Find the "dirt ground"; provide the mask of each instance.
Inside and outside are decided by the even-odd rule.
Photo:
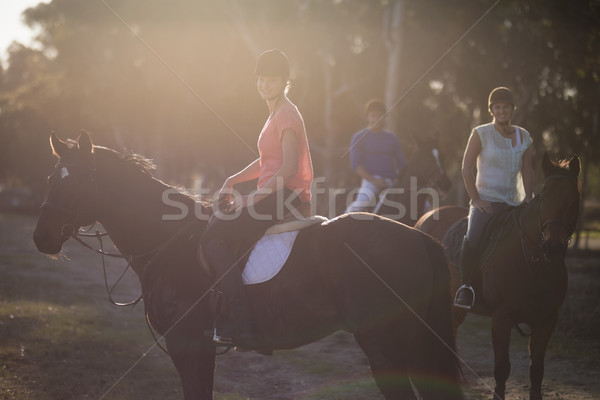
[[[382,399],[371,377],[367,360],[348,333],[339,332],[323,340],[294,350],[277,352],[272,356],[231,351],[218,357],[215,393],[216,400],[253,399],[269,400],[314,399]],[[570,283],[568,299],[563,307],[558,331],[552,339],[547,357],[543,392],[546,399],[583,400],[600,399],[600,294],[600,257],[569,258]],[[0,221],[0,252],[1,256],[28,255],[35,266],[29,270],[32,275],[59,274],[67,285],[78,287],[85,283],[90,296],[98,296],[98,307],[111,308],[105,300],[104,283],[98,257],[74,243],[68,243],[65,252],[69,259],[53,260],[38,255],[31,240],[23,242],[8,239],[16,235],[30,235],[35,219],[2,217]],[[458,352],[464,364],[463,369],[467,383],[465,389],[468,399],[491,399],[493,384],[493,360],[489,319],[470,315],[458,332]],[[511,342],[511,355],[512,369],[507,388],[507,399],[527,399],[529,383],[528,374],[527,340],[514,331]],[[125,299],[134,298],[139,292],[139,284],[134,276],[126,275],[115,296]],[[122,267],[119,261],[109,259],[109,272],[114,276]],[[169,364],[168,358],[157,350],[152,360],[158,363]],[[181,399],[180,388],[173,388],[173,399]],[[174,374],[173,366],[167,365],[167,374]],[[123,313],[120,309],[114,309],[115,315]],[[51,264],[61,269],[47,268]]]

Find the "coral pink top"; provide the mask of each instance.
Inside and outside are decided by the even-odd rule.
[[[304,202],[310,201],[311,195],[310,187],[313,179],[313,173],[312,164],[304,122],[302,117],[296,106],[288,102],[284,102],[276,111],[266,122],[260,134],[258,141],[258,148],[260,156],[260,173],[257,185],[259,189],[267,183],[276,172],[280,169],[283,164],[282,145],[282,134],[285,129],[290,129],[294,131],[296,135],[298,154],[298,168],[297,173],[286,182],[285,187],[298,192],[300,199]]]

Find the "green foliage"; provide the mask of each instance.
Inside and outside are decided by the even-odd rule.
[[[346,181],[351,177],[345,152],[352,134],[363,126],[362,106],[371,97],[394,99],[389,122],[410,153],[414,136],[439,131],[449,170],[456,173],[471,126],[489,120],[486,101],[490,89],[501,84],[514,88],[519,108],[515,120],[534,135],[537,158],[545,149],[562,157],[578,152],[595,164],[600,156],[590,150],[599,145],[600,47],[600,10],[595,0],[464,1],[458,0],[415,2],[396,0],[375,2],[330,0],[317,2],[264,0],[250,2],[130,0],[115,2],[83,2],[75,0],[54,0],[25,11],[26,22],[41,27],[41,51],[14,45],[0,84],[0,181],[39,186],[52,163],[46,142],[50,129],[65,137],[75,137],[81,129],[90,130],[97,144],[139,152],[157,159],[161,178],[190,186],[195,176],[203,176],[205,186],[218,187],[223,178],[256,157],[256,138],[267,115],[266,107],[256,94],[252,75],[256,56],[267,48],[278,47],[287,52],[293,67],[293,85],[290,96],[304,114],[317,175],[327,174],[331,186]],[[400,39],[401,58],[398,64],[392,63],[391,48]],[[389,79],[396,77],[398,83],[392,88]]]

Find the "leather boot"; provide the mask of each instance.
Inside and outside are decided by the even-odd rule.
[[[226,319],[222,320],[218,318],[216,331],[213,340],[217,345],[230,346],[236,344],[252,342],[252,314],[247,299],[241,275],[241,271],[238,265],[234,265],[236,261],[229,247],[221,240],[211,240],[204,247],[205,254],[215,278],[218,281],[217,286],[222,292],[228,304],[229,313]]]
[[[466,237],[464,237],[460,257],[460,276],[461,286],[457,291],[454,301],[454,306],[466,309],[470,309],[473,305],[475,301],[475,293],[471,285],[472,276],[476,266],[477,258],[477,253],[475,248],[471,247]]]

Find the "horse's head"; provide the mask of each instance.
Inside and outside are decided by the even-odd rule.
[[[83,226],[93,224],[96,219],[94,207],[94,196],[96,191],[93,147],[90,137],[86,132],[82,132],[77,142],[63,142],[52,132],[50,142],[54,155],[59,159],[54,171],[48,178],[49,190],[46,200],[42,206],[42,210],[33,237],[39,251],[49,254],[55,254],[61,251],[63,243]]]
[[[580,160],[576,155],[569,160],[554,164],[545,153],[542,166],[546,180],[539,196],[540,200],[539,207],[539,219],[541,234],[541,246],[545,260],[551,261],[563,260],[571,237],[575,229],[579,211],[580,198],[578,176],[580,169]]]
[[[417,148],[416,159],[417,171],[419,180],[434,188],[442,197],[451,189],[451,182],[446,173],[443,162],[443,155],[439,148],[438,132],[428,136],[416,136]]]

